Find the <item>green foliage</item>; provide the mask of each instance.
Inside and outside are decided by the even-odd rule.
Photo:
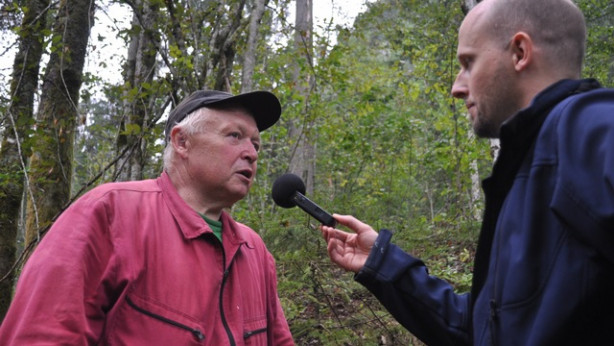
[[[309,114],[303,113],[305,99],[296,96],[290,67],[296,60],[288,49],[280,48],[269,62],[270,77],[278,81],[275,92],[281,96],[284,112],[281,124],[267,131],[257,182],[248,197],[233,208],[233,215],[260,232],[278,261],[280,293],[293,333],[300,344],[339,344],[366,345],[377,344],[382,337],[403,344],[418,344],[416,340],[393,320],[386,311],[348,275],[342,275],[330,264],[316,223],[298,209],[282,209],[274,205],[269,195],[272,180],[284,172],[295,138],[287,138],[286,122],[308,118],[314,123],[312,135],[317,144],[317,185],[313,198],[326,210],[353,214],[377,228],[392,228],[395,232],[395,243],[426,259],[432,273],[449,281],[462,293],[470,288],[472,257],[479,224],[471,214],[476,206],[470,200],[472,162],[477,159],[482,176],[488,173],[491,162],[488,143],[475,141],[468,136],[469,127],[448,93],[457,69],[455,57],[457,27],[461,19],[460,7],[453,6],[453,2],[388,1],[375,3],[357,21],[353,31],[343,30],[333,48],[320,37],[316,38],[318,52],[323,52],[312,70],[308,65],[300,68],[316,80],[315,93],[309,96]]]
[[[269,8],[262,20],[253,89],[271,90],[279,97],[283,107],[282,120],[263,134],[256,182],[248,196],[233,207],[232,216],[260,233],[277,261],[280,294],[290,326],[298,345],[369,345],[388,344],[417,345],[421,343],[399,325],[368,292],[330,262],[316,222],[297,208],[285,209],[275,206],[269,193],[274,179],[286,172],[297,138],[289,138],[290,123],[307,121],[313,125],[305,135],[313,141],[317,165],[313,199],[326,210],[354,215],[378,229],[387,227],[395,232],[394,243],[424,260],[432,274],[450,282],[458,292],[467,292],[471,284],[471,269],[480,222],[474,218],[482,203],[472,199],[472,173],[485,178],[493,165],[488,142],[472,139],[463,104],[452,99],[449,91],[458,70],[455,54],[458,27],[462,19],[461,0],[382,0],[370,3],[351,28],[335,27],[329,21],[314,38],[313,66],[297,56],[293,48],[293,26],[287,22],[289,0],[269,1]],[[212,87],[219,65],[212,65],[213,52],[211,36],[233,19],[236,1],[189,3],[181,1],[171,3],[179,22],[174,22],[167,6],[150,30],[156,38],[158,63],[153,80],[137,85],[105,85],[98,74],[85,75],[75,153],[73,192],[115,179],[108,167],[117,157],[118,134],[142,136],[146,160],[144,176],[155,177],[161,172],[163,117],[170,108],[166,100],[178,98],[194,89]],[[611,87],[614,83],[614,6],[611,0],[580,0],[589,28],[585,76],[596,77]],[[143,126],[131,124],[120,130],[122,122],[131,112],[122,106],[148,99],[154,100],[146,105],[149,117]],[[233,48],[237,57],[244,55],[248,15],[243,11]],[[296,69],[310,76],[314,82],[308,99],[299,94],[294,75]],[[234,92],[239,90],[241,59],[234,60],[227,81]],[[120,38],[144,32],[145,28],[133,27],[116,33]],[[1,174],[2,181],[12,174],[20,174],[17,169]],[[38,135],[32,128],[24,145]],[[90,90],[103,89],[104,99]],[[99,46],[105,47],[105,37],[98,37]],[[337,36],[337,44],[330,41],[331,36]]]
[[[101,173],[114,157],[114,148],[118,125],[118,119],[114,117],[114,109],[108,102],[97,102],[90,100],[85,104],[81,107],[89,109],[90,114],[82,120],[77,132],[76,146],[74,162],[75,170],[73,181],[73,191],[78,191]],[[92,187],[100,183],[111,181],[111,172],[107,171],[92,183]]]
[[[334,93],[323,98],[325,113],[340,115],[329,119],[319,129],[322,139],[321,147],[328,152],[321,156],[320,171],[327,172],[325,178],[334,181],[335,198],[357,215],[382,225],[398,225],[426,213],[433,220],[444,213],[453,219],[470,217],[462,202],[467,200],[470,185],[469,165],[474,158],[488,162],[487,143],[476,143],[468,137],[467,125],[455,109],[448,91],[455,72],[454,56],[456,28],[460,20],[460,10],[456,14],[444,11],[451,7],[449,3],[406,2],[373,3],[369,12],[361,16],[356,25],[360,30],[356,35],[341,39],[329,57],[332,61],[326,72],[336,77],[327,79],[341,84],[331,89]],[[440,17],[424,17],[423,13],[446,13]],[[381,210],[397,209],[383,218]]]
[[[424,260],[432,274],[450,282],[458,292],[468,292],[471,286],[473,258],[480,221],[475,219],[475,208],[481,208],[481,202],[471,200],[471,173],[478,173],[482,178],[489,174],[492,163],[489,142],[473,140],[460,102],[453,101],[449,92],[458,69],[455,56],[457,29],[463,16],[458,1],[407,1],[381,1],[371,4],[368,11],[360,15],[352,30],[339,29],[338,44],[331,48],[325,41],[317,39],[316,51],[322,52],[312,72],[317,83],[309,104],[317,143],[317,186],[313,197],[324,209],[355,215],[377,228],[393,228],[395,243]],[[420,344],[404,331],[371,296],[355,284],[350,275],[341,275],[330,265],[314,222],[298,209],[281,209],[274,206],[269,195],[271,181],[284,171],[294,138],[286,138],[286,123],[301,118],[304,100],[295,96],[289,69],[294,60],[290,51],[281,47],[274,59],[269,60],[269,76],[278,82],[275,92],[281,96],[284,109],[282,124],[270,130],[265,141],[270,143],[263,155],[264,170],[259,170],[259,180],[248,198],[234,207],[233,214],[259,231],[279,262],[280,292],[294,335],[301,344],[342,344],[363,345],[376,344],[382,335],[401,344]],[[587,73],[606,81],[612,72],[600,62],[612,61],[614,45],[597,45],[595,37],[613,38],[608,28],[590,25]],[[612,6],[602,2],[600,8]]]
[[[586,56],[584,72],[585,77],[589,77],[596,78],[606,86],[610,87],[614,86],[614,56],[613,52],[614,42],[614,3],[610,0],[580,0],[576,4],[583,10],[588,28],[588,34]]]

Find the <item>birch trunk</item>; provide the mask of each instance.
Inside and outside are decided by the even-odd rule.
[[[256,49],[258,41],[258,33],[261,20],[265,11],[265,7],[267,2],[266,0],[255,0],[255,3],[252,9],[250,17],[248,37],[246,51],[244,56],[242,76],[242,85],[241,83],[242,92],[248,92],[253,90],[253,75],[256,63],[256,58],[257,54]]]
[[[289,136],[296,143],[290,161],[289,171],[301,177],[305,183],[306,187],[306,192],[308,195],[313,194],[314,188],[315,164],[315,150],[312,130],[313,122],[310,112],[310,94],[313,87],[313,79],[310,72],[313,64],[312,58],[313,54],[312,32],[313,28],[313,5],[312,0],[296,0],[295,42],[298,59],[303,64],[298,63],[295,67],[295,73],[294,77],[297,92],[303,101],[302,119],[295,119],[291,122]]]
[[[481,181],[478,168],[478,164],[476,160],[475,160],[470,163],[471,170],[472,168],[471,177],[472,184],[471,187],[471,205],[473,212],[473,216],[475,220],[480,220],[482,216],[482,209],[477,207],[478,203],[482,196],[481,191]],[[463,12],[466,14],[480,1],[472,0],[465,0],[463,4]],[[498,153],[498,140],[494,139],[491,142],[491,151],[493,154],[493,160],[495,160]],[[472,131],[468,131],[470,139],[474,141],[475,135]]]

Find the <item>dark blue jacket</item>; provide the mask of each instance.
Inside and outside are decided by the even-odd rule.
[[[490,177],[484,180],[483,185],[486,201],[484,217],[476,254],[472,289],[470,293],[458,295],[447,282],[429,275],[423,262],[390,243],[391,231],[382,230],[364,268],[356,275],[356,279],[373,293],[403,326],[429,345],[591,345],[614,344],[614,90],[601,88],[595,80],[562,80],[538,95],[529,107],[521,111],[501,127],[501,151]]]

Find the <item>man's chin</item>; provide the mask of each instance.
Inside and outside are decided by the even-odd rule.
[[[488,139],[495,139],[499,138],[499,134],[491,131],[489,131],[482,129],[475,129],[474,127],[474,132],[476,136],[476,137]]]
[[[499,132],[498,130],[494,131],[492,127],[487,124],[480,122],[475,119],[477,121],[474,121],[472,125],[475,135],[480,138],[498,138]]]
[[[236,202],[244,198],[248,195],[251,185],[249,186],[242,186],[236,187],[232,189],[228,192],[228,196],[232,198]]]

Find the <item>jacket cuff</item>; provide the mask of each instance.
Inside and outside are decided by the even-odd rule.
[[[364,273],[375,273],[379,271],[379,269],[383,262],[387,251],[389,247],[393,233],[387,229],[382,229],[379,233],[366,261],[363,267],[356,276],[357,277]]]

